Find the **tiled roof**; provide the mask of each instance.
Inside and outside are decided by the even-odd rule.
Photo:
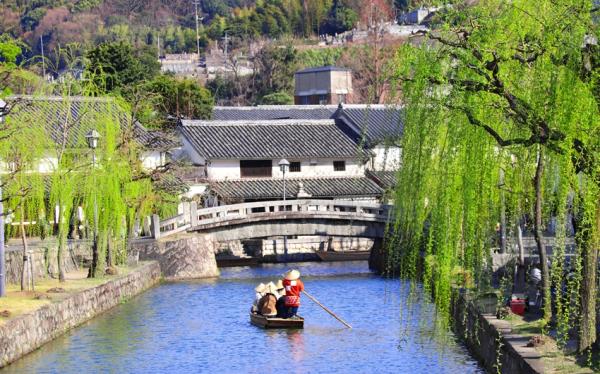
[[[338,108],[337,106],[311,105],[302,106],[298,105],[268,105],[270,106],[240,107],[213,107],[212,118],[216,120],[244,120],[248,121],[257,120],[298,119],[332,119]]]
[[[296,72],[296,74],[311,73],[315,72],[334,71],[351,71],[351,69],[346,68],[342,67],[332,66],[320,66],[322,67],[317,67],[307,68]]]
[[[299,183],[302,182],[304,191],[309,194],[314,198],[359,197],[379,197],[383,194],[383,190],[372,181],[365,177],[323,177],[321,178],[286,179],[286,196],[291,199],[297,196],[299,189]],[[229,180],[215,182],[211,183],[211,190],[223,198],[252,200],[255,199],[281,199],[283,194],[283,181],[280,179],[262,178],[264,179],[251,179]]]
[[[190,142],[199,155],[207,160],[216,159],[271,159],[283,157],[314,158],[345,158],[358,156],[358,150],[356,144],[337,126],[333,120],[286,120],[257,122],[253,121],[202,121],[182,120],[179,129],[183,137]]]
[[[214,107],[213,112],[213,120],[243,120],[250,121],[286,119],[336,119],[350,128],[356,134],[352,137],[355,141],[364,143],[369,146],[388,140],[394,141],[402,136],[403,126],[401,108],[396,106],[351,104],[347,104],[340,108],[334,105],[280,105],[237,107]]]
[[[403,126],[401,111],[398,107],[384,107],[380,106],[372,107],[366,106],[364,107],[344,107],[338,114],[338,118],[346,123],[361,135],[368,144],[368,146],[373,145],[388,140],[394,141],[398,139],[402,136]]]
[[[129,127],[131,115],[126,111],[112,98],[94,98],[74,96],[70,97],[54,96],[14,96],[6,99],[11,107],[8,119],[15,121],[21,121],[25,123],[36,121],[46,124],[47,133],[55,143],[61,143],[65,135],[68,147],[86,147],[85,134],[99,124],[112,124],[125,128]],[[133,138],[144,146],[157,138],[140,124],[136,122],[133,128]]]
[[[377,183],[380,186],[385,189],[392,188],[396,186],[397,180],[397,171],[375,171],[367,170],[367,176]]]

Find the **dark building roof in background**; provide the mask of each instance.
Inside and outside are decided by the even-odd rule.
[[[403,130],[402,113],[401,108],[397,106],[375,105],[346,104],[341,107],[330,105],[281,105],[234,107],[213,107],[213,119],[220,120],[234,120],[261,121],[283,119],[335,119],[348,127],[354,134],[353,138],[355,142],[364,143],[369,146],[389,140],[393,141],[399,139],[402,135]]]
[[[303,190],[314,198],[357,197],[378,197],[383,194],[383,190],[372,181],[365,177],[323,177],[321,178],[286,179],[286,193],[288,198],[294,198],[298,195],[300,181],[303,185]],[[266,178],[264,179],[251,179],[229,180],[215,182],[211,184],[211,190],[222,198],[251,200],[270,199],[282,199],[283,181],[279,179],[274,179]]]
[[[338,112],[337,118],[347,124],[360,134],[361,138],[366,141],[368,146],[383,142],[387,140],[393,141],[398,139],[402,136],[403,130],[402,112],[398,107],[376,106],[354,107],[345,107]]]
[[[357,145],[337,126],[333,120],[278,120],[258,122],[254,121],[204,121],[182,120],[179,129],[183,137],[191,144],[201,157],[208,159],[272,159],[281,157],[320,158],[354,157],[358,155]]]
[[[75,96],[68,97],[56,96],[13,96],[6,99],[11,108],[8,117],[14,121],[23,121],[27,123],[33,121],[40,121],[46,125],[47,133],[55,143],[61,143],[65,134],[67,139],[67,147],[87,147],[85,134],[100,123],[107,123],[110,119],[122,129],[132,128],[132,138],[144,146],[149,146],[153,142],[164,142],[164,140],[157,140],[157,135],[162,138],[162,134],[151,133],[136,121],[131,128],[131,114],[125,110],[112,98],[95,98]]]
[[[293,119],[312,119],[316,120],[323,119],[332,119],[338,107],[329,105],[308,105],[304,106],[298,105],[270,105],[266,106],[227,107],[213,107],[212,118],[215,120],[247,120],[245,121],[262,120]]]
[[[368,177],[374,181],[381,187],[385,189],[389,189],[395,187],[397,183],[397,171],[377,171],[367,170],[366,173]]]
[[[298,71],[294,74],[312,73],[316,72],[335,71],[351,71],[351,69],[342,67],[332,66],[322,66],[320,67],[316,67],[308,68],[301,70]]]

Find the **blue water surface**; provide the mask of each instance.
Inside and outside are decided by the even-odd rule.
[[[484,373],[475,361],[450,333],[441,333],[434,328],[434,308],[418,293],[408,301],[408,286],[401,281],[382,278],[369,273],[366,262],[347,262],[343,263],[312,263],[294,264],[302,273],[307,291],[351,324],[354,329],[348,329],[303,296],[300,312],[306,319],[304,330],[264,330],[250,324],[248,313],[256,283],[277,279],[290,265],[283,264],[223,269],[219,279],[163,284],[117,307],[59,338],[4,369],[1,373],[262,373]]]

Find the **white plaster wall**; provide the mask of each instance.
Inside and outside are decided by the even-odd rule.
[[[141,160],[143,168],[147,170],[152,170],[164,165],[165,165],[166,161],[166,156],[164,152],[156,151],[151,151],[149,152],[144,152],[141,156]]]
[[[364,176],[365,170],[364,165],[360,165],[355,159],[314,159],[312,163],[309,159],[300,160],[291,158],[287,160],[291,162],[301,161],[301,172],[288,172],[285,177],[290,178],[330,177]],[[212,180],[237,179],[241,178],[240,171],[240,160],[211,160],[208,166],[208,178]],[[279,159],[277,160],[272,160],[272,178],[282,178],[282,173],[278,165]],[[342,160],[346,161],[346,171],[334,171],[333,162]]]
[[[360,165],[356,160],[351,158],[328,159],[315,159],[316,164],[310,162],[310,160],[299,160],[291,158],[287,160],[291,162],[297,161],[301,162],[301,172],[288,172],[285,177],[294,178],[327,177],[364,176],[365,169],[364,165]],[[346,171],[334,171],[333,162],[343,160],[346,164]],[[281,178],[282,174],[277,163],[278,161],[274,164],[273,177]]]
[[[211,180],[238,179],[241,177],[240,172],[240,160],[211,160],[208,165],[208,178]]]
[[[395,146],[389,146],[379,145],[370,150],[374,153],[374,157],[372,159],[372,166],[373,170],[379,171],[386,170],[397,170],[400,166],[401,162],[401,158],[402,152],[401,147]]]
[[[189,186],[189,190],[184,194],[181,196],[191,199],[195,197],[197,195],[202,195],[206,192],[207,188],[207,184],[190,184]]]

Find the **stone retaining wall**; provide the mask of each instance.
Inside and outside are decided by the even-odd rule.
[[[57,337],[70,329],[119,304],[122,300],[130,298],[155,285],[160,281],[160,268],[158,262],[148,262],[141,265],[128,274],[99,286],[79,292],[63,300],[45,305],[31,313],[20,316],[8,321],[0,326],[0,367],[5,366]]]
[[[34,278],[45,278],[52,274],[58,274],[57,257],[57,250],[58,246],[57,241],[53,238],[46,238],[44,241],[37,238],[33,238],[28,241],[28,246],[33,263],[33,272]],[[91,259],[92,247],[92,240],[79,239],[81,240],[68,240],[66,249],[63,256],[63,269],[68,272],[78,268],[85,261]],[[20,240],[10,239],[6,246],[6,278],[8,283],[20,283],[23,262],[22,245]]]
[[[215,254],[215,250],[217,246],[217,242],[208,234],[201,235],[202,234],[181,234],[166,238],[146,240],[146,239],[131,241],[129,248],[129,257],[141,260],[149,260],[158,261],[163,275],[168,280],[190,279],[212,277],[220,276],[216,261]]]
[[[456,335],[463,340],[469,350],[482,364],[489,373],[518,374],[538,374],[545,373],[541,355],[533,347],[527,347],[528,338],[516,334],[512,334],[509,322],[497,319],[494,315],[483,314],[478,311],[472,302],[468,301],[464,295],[457,292],[453,295],[452,308],[452,317],[453,329]]]

